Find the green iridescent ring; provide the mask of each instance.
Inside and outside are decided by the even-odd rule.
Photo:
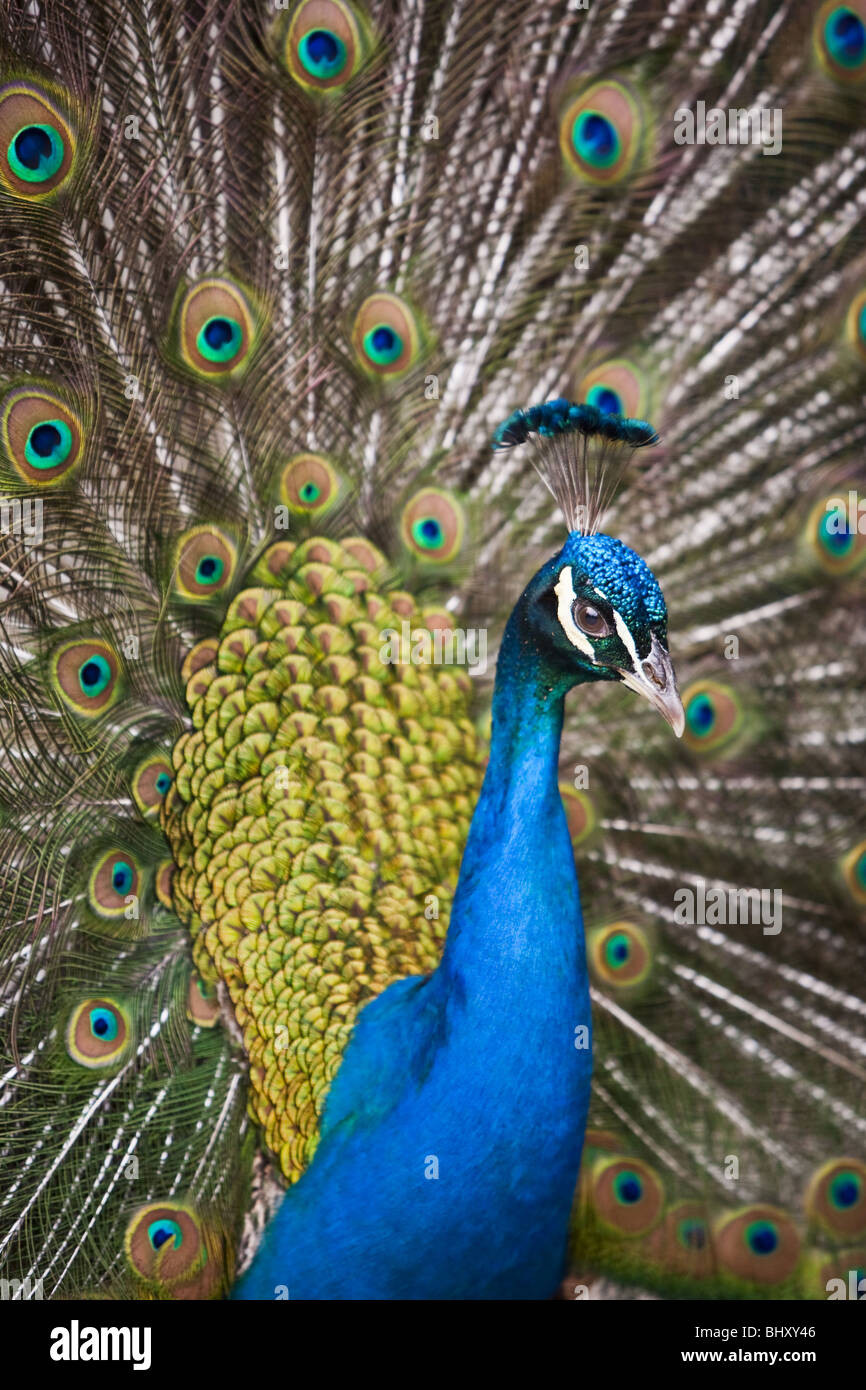
[[[43,471],[57,467],[65,462],[69,456],[73,443],[72,431],[66,422],[58,418],[53,418],[34,425],[28,434],[24,450],[25,459],[30,466]]]
[[[608,168],[614,164],[620,155],[620,140],[613,123],[602,113],[590,108],[580,112],[575,119],[572,130],[572,140],[575,150],[579,157],[595,167]]]
[[[223,315],[217,315],[207,319],[200,329],[196,337],[196,346],[203,359],[214,362],[229,362],[236,356],[242,344],[243,332],[241,325],[236,320]]]
[[[98,653],[94,653],[79,667],[78,674],[79,687],[86,696],[95,697],[104,691],[112,678],[111,668],[107,660]]]
[[[436,550],[443,544],[443,530],[441,524],[437,518],[431,516],[418,519],[412,525],[411,535],[420,548],[427,550]]]
[[[363,342],[364,350],[371,361],[379,365],[388,365],[396,361],[402,355],[404,348],[402,337],[388,324],[376,324],[364,335]]]
[[[347,49],[340,37],[331,30],[323,29],[313,29],[302,37],[298,45],[298,54],[303,67],[312,77],[325,81],[335,78],[345,69],[348,59]]]
[[[197,582],[203,584],[218,584],[222,578],[225,568],[225,563],[221,557],[213,555],[206,555],[199,560],[196,568],[195,577]]]
[[[147,1233],[149,1241],[153,1249],[158,1251],[168,1240],[174,1240],[174,1249],[179,1249],[183,1242],[183,1232],[178,1222],[163,1218],[149,1224]]]
[[[14,175],[23,181],[35,184],[45,182],[55,176],[63,162],[65,152],[63,140],[53,126],[43,123],[25,125],[15,133],[7,149],[7,160]]]

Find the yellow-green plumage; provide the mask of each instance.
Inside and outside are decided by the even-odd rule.
[[[251,1110],[288,1180],[296,1181],[312,1158],[328,1089],[342,1058],[358,1009],[395,979],[435,969],[444,942],[460,859],[481,777],[481,756],[469,714],[469,678],[459,668],[385,664],[380,655],[388,633],[424,624],[410,596],[383,588],[385,560],[366,544],[357,550],[317,537],[294,549],[284,544],[278,551],[280,587],[241,589],[228,609],[211,663],[193,673],[186,690],[194,731],[181,736],[174,749],[175,784],[164,803],[163,822],[178,867],[171,884],[175,908],[192,933],[194,961],[204,977],[225,984],[251,1065]],[[255,573],[275,579],[266,555]]]

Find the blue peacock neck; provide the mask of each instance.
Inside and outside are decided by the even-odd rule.
[[[540,648],[528,614],[528,594],[514,608],[502,639],[494,693],[490,759],[465,849],[447,942],[438,974],[444,986],[470,997],[473,980],[487,997],[495,986],[500,997],[519,993],[530,1010],[543,1002],[545,1012],[556,1007],[552,992],[584,1001],[588,1016],[588,994],[582,924],[573,852],[558,787],[558,764],[565,694],[581,677],[575,666],[553,665]]]

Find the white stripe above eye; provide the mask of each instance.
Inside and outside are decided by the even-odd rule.
[[[554,589],[558,601],[557,616],[564,633],[570,642],[594,663],[594,649],[589,639],[579,628],[575,622],[572,611],[576,595],[574,590],[571,567],[567,566],[562,569]]]

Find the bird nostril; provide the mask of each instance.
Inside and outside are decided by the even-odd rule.
[[[666,675],[663,669],[658,669],[649,661],[642,662],[642,668],[644,675],[656,685],[659,689],[664,690],[667,684]]]

